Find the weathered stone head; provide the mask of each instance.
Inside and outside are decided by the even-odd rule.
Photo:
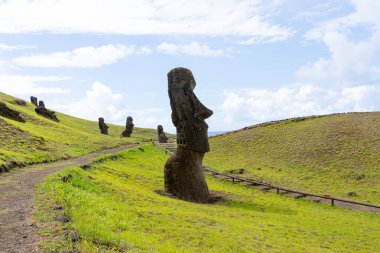
[[[101,132],[101,134],[105,134],[108,135],[108,128],[109,128],[105,123],[104,118],[100,117],[98,120],[99,126],[99,128]]]
[[[157,128],[158,135],[158,139],[159,143],[167,143],[168,139],[165,134],[163,130],[163,129],[162,125],[158,125]]]
[[[128,116],[126,122],[126,127],[130,126],[133,127],[134,126],[133,122],[133,118],[130,116]]]
[[[207,134],[208,126],[204,120],[211,116],[213,112],[202,104],[195,95],[193,91],[196,85],[192,72],[188,69],[184,68],[175,68],[168,73],[168,89],[172,114],[172,119],[173,123],[176,127],[177,133],[177,145],[182,148],[204,153],[209,151],[208,135]]]
[[[40,108],[45,108],[45,106],[44,101],[40,101],[39,100],[38,105]]]
[[[30,97],[31,103],[32,103],[36,106],[38,106],[37,97],[32,96]]]
[[[133,123],[133,118],[130,116],[128,116],[126,122],[126,128],[122,133],[122,137],[130,137],[133,131],[134,124]]]

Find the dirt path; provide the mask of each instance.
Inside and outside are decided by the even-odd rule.
[[[40,239],[38,232],[38,228],[33,224],[32,217],[34,193],[34,186],[41,181],[48,175],[68,167],[76,165],[82,165],[88,163],[95,158],[102,155],[115,153],[121,151],[138,146],[136,143],[130,145],[112,149],[90,154],[72,159],[54,162],[46,164],[40,164],[26,167],[19,169],[15,169],[8,173],[4,173],[0,174],[0,253],[15,252],[39,252],[36,244]]]

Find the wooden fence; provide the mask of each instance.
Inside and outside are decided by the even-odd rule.
[[[269,189],[275,189],[277,194],[282,193],[292,193],[299,194],[298,198],[310,197],[314,197],[316,198],[329,200],[332,206],[334,206],[336,201],[344,203],[348,203],[354,205],[363,206],[373,208],[377,210],[375,211],[380,211],[380,206],[372,204],[364,203],[351,200],[344,199],[333,197],[326,195],[321,195],[309,193],[291,189],[278,186],[248,178],[239,177],[235,175],[225,173],[213,170],[209,168],[204,168],[204,171],[207,173],[215,176],[216,175],[229,179],[234,183],[239,182],[243,182],[247,184],[247,185],[258,186],[258,185],[267,187]],[[167,153],[172,154],[174,153],[163,145],[159,145],[161,143],[153,142],[156,146],[163,148]],[[175,146],[175,143],[171,144]]]
[[[347,203],[380,209],[380,206],[376,205],[359,202],[329,196],[325,195],[321,195],[309,193],[282,187],[266,183],[251,179],[235,176],[237,175],[232,175],[225,173],[216,171],[209,168],[204,168],[204,171],[212,175],[218,175],[228,179],[231,179],[233,183],[238,182],[244,182],[251,185],[258,185],[265,186],[271,189],[275,189],[278,195],[281,191],[287,193],[293,193],[300,194],[300,197],[306,197],[308,196],[313,197],[330,200],[332,206],[334,206],[336,200],[345,203]]]

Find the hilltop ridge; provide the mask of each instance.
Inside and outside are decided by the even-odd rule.
[[[205,156],[205,163],[215,169],[222,171],[239,168],[245,168],[245,177],[251,177],[266,182],[316,193],[380,204],[380,187],[378,183],[380,179],[380,112],[369,112],[367,113],[348,113],[296,118],[265,123],[248,127],[218,136],[210,138],[210,144],[211,152]]]

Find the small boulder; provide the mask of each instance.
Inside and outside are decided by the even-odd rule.
[[[353,197],[357,197],[358,195],[354,192],[350,192],[349,191],[348,196]]]
[[[68,239],[69,239],[73,242],[78,242],[80,238],[78,233],[75,231],[70,231],[68,235]]]
[[[61,182],[67,182],[71,180],[72,176],[73,175],[69,174],[64,176],[63,176],[61,180],[63,181]]]

